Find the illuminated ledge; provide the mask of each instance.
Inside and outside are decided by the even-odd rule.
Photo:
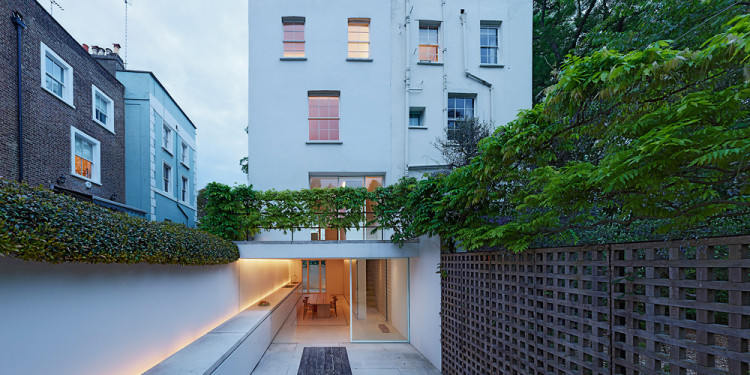
[[[280,288],[262,298],[270,302],[270,306],[261,307],[254,304],[150,369],[143,374],[147,375],[198,374],[246,374],[255,367],[280,327],[277,321],[283,322],[295,306],[300,296],[300,283],[293,288]]]
[[[421,244],[418,240],[408,241],[401,247],[388,241],[366,241],[362,240],[350,241],[257,241],[236,242],[240,251],[240,258],[249,259],[338,259],[361,258],[404,258],[419,257]]]

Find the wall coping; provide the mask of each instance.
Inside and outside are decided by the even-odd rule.
[[[264,320],[272,315],[275,310],[301,286],[300,282],[293,288],[287,288],[281,287],[261,299],[270,302],[270,306],[261,307],[255,303],[207,333],[145,372],[144,375],[191,374],[211,374],[249,337]]]

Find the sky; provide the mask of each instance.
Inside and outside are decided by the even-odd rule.
[[[246,176],[240,171],[239,160],[247,154],[247,98],[248,50],[247,0],[129,0],[128,21],[127,69],[152,71],[197,127],[197,185],[199,189],[213,181],[231,185],[247,183]],[[52,15],[79,43],[111,48],[113,43],[118,43],[125,47],[125,0],[55,0],[63,9],[52,5]],[[51,0],[37,0],[49,13]],[[120,55],[125,59],[126,53],[121,50]]]

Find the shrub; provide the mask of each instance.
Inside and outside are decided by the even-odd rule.
[[[73,262],[96,263],[137,263],[199,265],[227,264],[239,259],[239,251],[235,244],[201,230],[189,228],[181,224],[151,221],[116,212],[39,187],[31,188],[26,184],[0,179],[0,255],[9,255],[19,259],[54,263]]]

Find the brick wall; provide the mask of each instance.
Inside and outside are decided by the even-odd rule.
[[[11,19],[14,10],[21,13],[27,26],[23,32],[22,61],[24,144],[24,180],[33,185],[53,186],[61,175],[66,178],[64,188],[109,199],[116,194],[116,201],[124,203],[125,197],[124,142],[124,86],[95,60],[34,0],[3,0],[0,5],[0,113],[0,176],[16,180],[18,173],[17,147],[18,143],[16,37],[16,28]],[[93,184],[91,188],[84,187],[85,181],[71,174],[71,125],[101,142],[101,185]],[[73,108],[41,87],[41,74],[40,41],[45,44],[73,68]],[[114,134],[94,122],[92,118],[92,83],[114,101]]]

